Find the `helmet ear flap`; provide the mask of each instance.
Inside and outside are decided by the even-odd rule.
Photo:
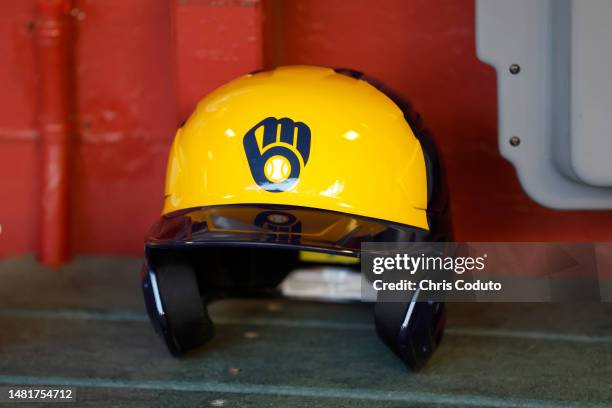
[[[298,262],[298,251],[273,249],[264,249],[229,247],[206,247],[195,250],[187,249],[148,249],[146,262],[142,271],[142,286],[148,313],[154,328],[162,338],[173,356],[180,356],[206,343],[213,337],[214,327],[207,308],[208,304],[212,301],[235,296],[257,296],[272,293]],[[261,265],[268,265],[265,271],[261,271]]]
[[[445,303],[439,302],[418,301],[417,297],[420,293],[416,292],[411,302],[378,301],[375,306],[375,323],[378,336],[404,363],[407,367],[413,370],[418,370],[423,367],[441,342],[444,330],[446,318]]]
[[[154,327],[161,336],[170,352],[175,356],[179,356],[208,342],[213,336],[214,331],[213,324],[208,314],[205,300],[201,296],[195,268],[193,264],[183,251],[158,250],[149,252],[146,265],[143,269],[143,288],[148,312]]]

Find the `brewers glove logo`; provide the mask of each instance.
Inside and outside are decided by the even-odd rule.
[[[294,187],[298,180],[302,168],[307,164],[310,152],[311,134],[309,127],[301,122],[295,122],[288,118],[277,119],[273,117],[268,117],[257,124],[246,133],[243,140],[244,147],[252,176],[258,186],[269,192],[282,192]],[[263,135],[261,147],[257,139],[256,133],[261,127]]]

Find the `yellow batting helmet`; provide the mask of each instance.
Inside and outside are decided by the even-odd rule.
[[[243,76],[216,90],[202,100],[195,111],[176,135],[168,165],[164,213],[192,207],[248,203],[294,205],[350,213],[415,226],[427,230],[427,190],[425,158],[421,146],[397,105],[369,83],[336,73],[333,69],[301,66],[284,68]]]
[[[153,226],[146,242],[146,259],[143,271],[143,287],[151,319],[173,353],[180,354],[206,341],[212,334],[212,324],[202,303],[223,295],[273,289],[298,262],[296,249],[359,257],[361,243],[369,241],[447,241],[451,237],[447,195],[439,163],[430,139],[404,103],[383,88],[356,71],[306,66],[290,66],[243,76],[217,89],[200,101],[192,115],[177,132],[169,157],[162,218]],[[397,326],[381,334],[382,339],[408,364],[416,367],[422,362],[397,342]],[[438,307],[437,323],[423,328],[423,338],[434,338],[431,332],[443,319]],[[398,325],[381,316],[384,321],[379,327]],[[406,308],[414,299],[398,307]]]

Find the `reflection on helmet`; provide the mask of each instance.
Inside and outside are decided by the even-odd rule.
[[[265,230],[268,235],[266,242],[290,243],[299,244],[300,242],[300,235],[302,231],[302,224],[295,216],[289,213],[278,211],[264,211],[256,215],[254,222],[255,225]]]

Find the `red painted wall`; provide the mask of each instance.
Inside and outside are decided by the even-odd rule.
[[[463,240],[579,241],[612,239],[612,212],[560,212],[539,207],[522,192],[512,167],[499,156],[497,147],[495,71],[476,60],[473,0],[385,0],[381,1],[303,0],[182,0],[153,2],[145,0],[73,0],[72,19],[74,27],[74,133],[72,137],[73,160],[71,168],[71,253],[140,254],[145,231],[161,209],[166,154],[176,128],[203,95],[235,76],[263,67],[283,64],[316,64],[356,68],[379,78],[411,100],[434,134],[444,157],[449,176],[457,238]],[[38,70],[32,24],[36,18],[36,0],[0,2],[0,211],[0,257],[38,251],[40,193],[39,144],[37,128]]]
[[[36,99],[38,82],[36,74],[32,23],[34,11],[34,1],[4,1],[0,3],[0,189],[0,224],[2,228],[0,235],[0,256],[12,255],[36,250],[36,242],[38,207],[39,174],[36,123]]]
[[[142,236],[147,224],[158,215],[161,207],[164,164],[177,121],[176,57],[171,16],[174,8],[170,2],[141,0],[107,0],[103,1],[79,1],[74,5],[83,13],[81,19],[76,19],[78,34],[76,42],[76,90],[78,115],[73,182],[72,242],[75,253],[103,252],[108,253],[135,254],[142,250]]]

